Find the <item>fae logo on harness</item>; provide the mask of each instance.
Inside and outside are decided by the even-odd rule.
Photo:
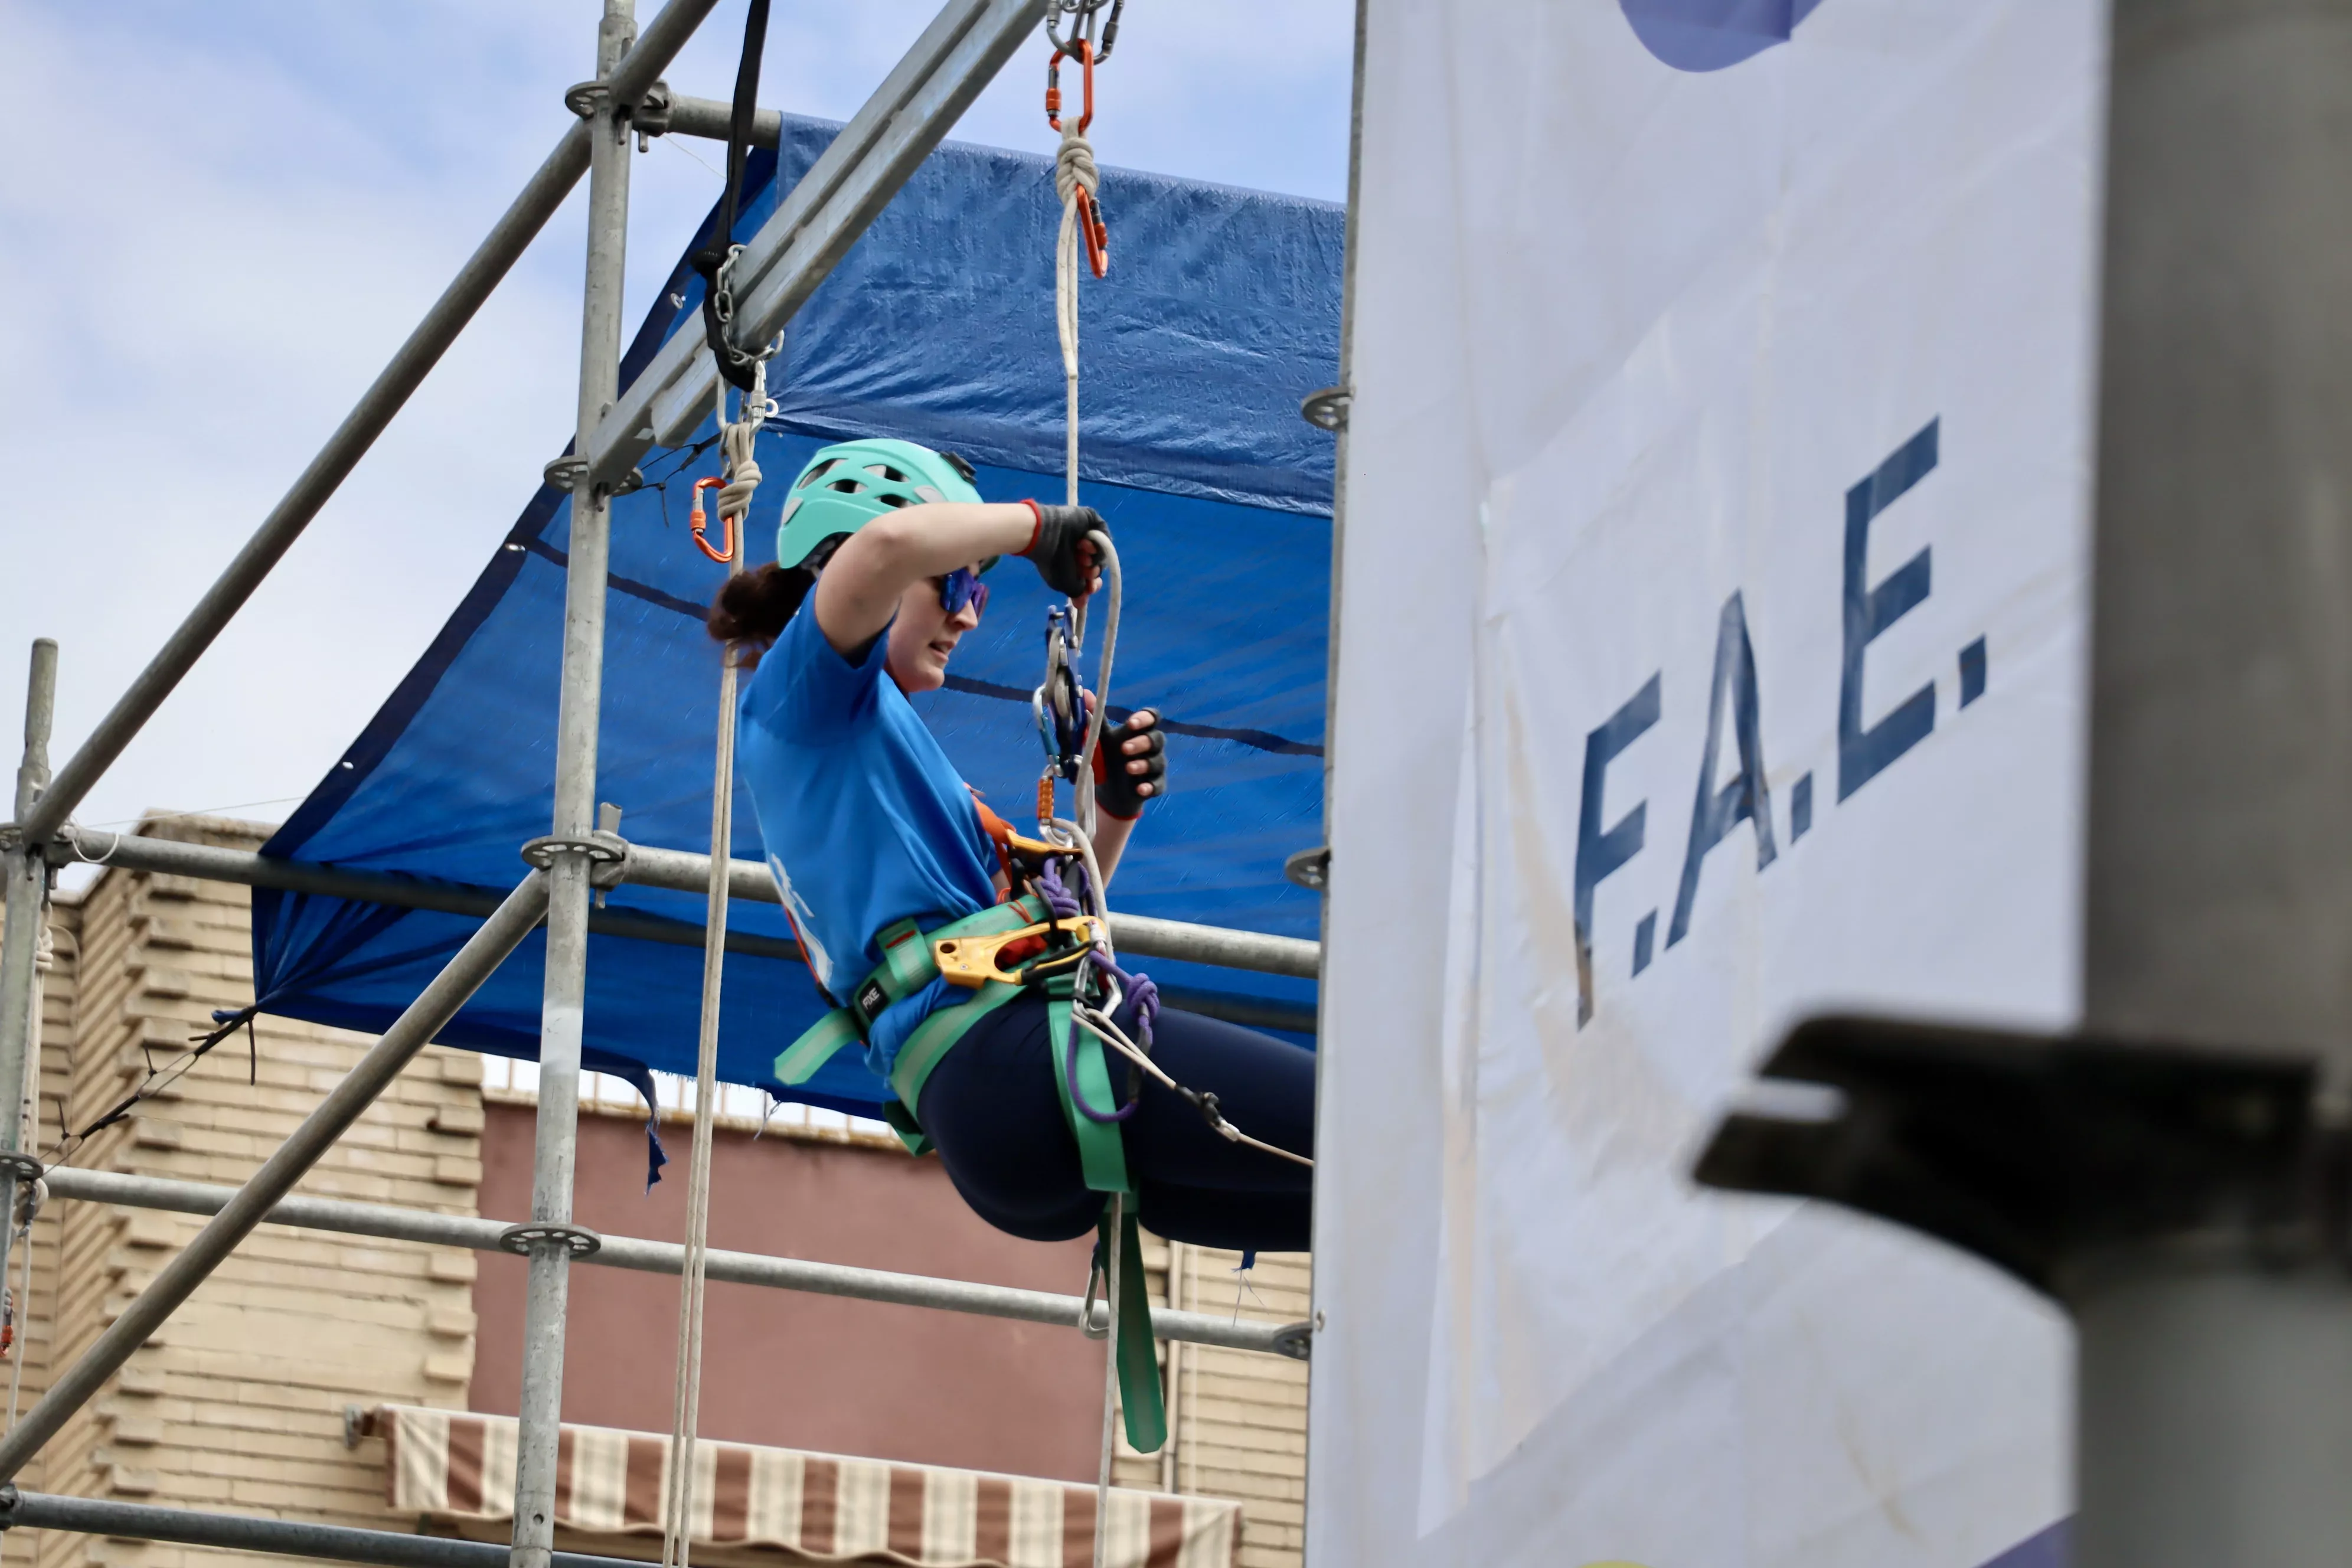
[[[1689,72],[1711,72],[1736,65],[1790,38],[1795,27],[1818,7],[1822,0],[1620,0],[1622,11],[1637,37],[1653,55],[1672,68]]]

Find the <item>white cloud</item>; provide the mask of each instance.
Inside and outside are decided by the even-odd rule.
[[[593,73],[593,0],[404,0],[401,5],[260,0],[229,8],[145,0],[100,6],[37,6],[0,2],[0,41],[18,92],[12,153],[0,170],[0,456],[12,480],[0,521],[10,591],[0,606],[0,734],[14,734],[27,641],[49,634],[63,644],[57,758],[68,754],[307,462],[562,131],[562,89]],[[313,785],[436,633],[570,433],[577,353],[581,199],[577,195],[241,616],[77,815],[85,822],[298,795]],[[1344,184],[1351,0],[1132,0],[1114,59],[1098,77],[1097,153],[1113,163],[1337,198]],[[936,9],[932,0],[860,0],[859,5],[777,5],[761,94],[764,103],[838,119],[851,114]],[[659,148],[635,162],[628,323],[634,323],[718,190],[704,162]],[[1041,110],[1043,44],[1016,59],[965,118],[962,139],[1051,151]],[[726,97],[741,30],[742,0],[727,0],[667,75],[681,91]]]

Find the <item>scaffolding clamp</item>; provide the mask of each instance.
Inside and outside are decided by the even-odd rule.
[[[586,1226],[555,1222],[525,1222],[507,1226],[498,1240],[502,1250],[530,1258],[541,1245],[560,1244],[574,1260],[594,1256],[602,1247],[602,1237]]]
[[[579,854],[590,860],[590,886],[601,891],[619,886],[625,879],[629,846],[616,832],[600,831],[583,837],[544,836],[527,841],[519,851],[526,863],[541,871],[551,870],[554,861],[562,855]]]

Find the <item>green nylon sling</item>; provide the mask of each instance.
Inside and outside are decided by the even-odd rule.
[[[1118,1122],[1097,1122],[1079,1110],[1070,1089],[1076,970],[1072,967],[1035,984],[1046,999],[1052,1069],[1063,1110],[1077,1143],[1087,1186],[1107,1195],[1097,1225],[1097,1251],[1119,1246],[1121,1288],[1117,1304],[1118,1378],[1129,1442],[1138,1452],[1156,1452],[1166,1439],[1166,1423],[1134,1203],[1127,1203],[1119,1236],[1110,1236],[1108,1194],[1132,1194]],[[835,1008],[798,1037],[774,1062],[777,1079],[789,1087],[807,1081],[840,1049],[864,1041],[872,1019],[939,976],[931,943],[939,940],[993,934],[1043,922],[1050,913],[1034,893],[924,932],[911,920],[896,922],[877,939],[885,958],[852,994],[852,1005]],[[962,1005],[936,1008],[901,1045],[889,1080],[894,1098],[883,1106],[883,1117],[914,1155],[931,1148],[914,1114],[924,1084],[940,1061],[980,1019],[1019,997],[1028,987],[991,982]],[[1093,1035],[1081,1033],[1075,1045],[1075,1071],[1078,1088],[1090,1106],[1117,1105],[1106,1048]]]

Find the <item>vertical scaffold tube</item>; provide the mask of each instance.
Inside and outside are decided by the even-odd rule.
[[[0,930],[0,1153],[19,1154],[26,1152],[21,1113],[36,1029],[37,958],[48,911],[47,863],[38,844],[17,844],[0,857],[0,878],[5,878],[5,930]],[[49,781],[48,744],[53,718],[58,647],[44,637],[32,644],[22,759],[16,781],[14,820],[20,824],[27,818]],[[11,1170],[0,1173],[0,1281],[6,1278],[17,1190],[16,1173]]]
[[[585,852],[558,849],[551,863],[531,1217],[536,1226],[568,1226],[572,1220],[592,867]],[[555,840],[584,843],[593,826],[611,500],[580,462],[574,466],[552,827]],[[515,1568],[549,1568],[552,1552],[570,1255],[565,1240],[551,1237],[536,1242],[530,1252],[519,1408],[520,1425],[511,1560]],[[593,95],[589,204],[576,450],[585,450],[592,432],[617,395],[629,174],[628,123],[622,106],[604,93]],[[605,0],[596,54],[598,81],[607,82],[635,37],[634,0]]]

